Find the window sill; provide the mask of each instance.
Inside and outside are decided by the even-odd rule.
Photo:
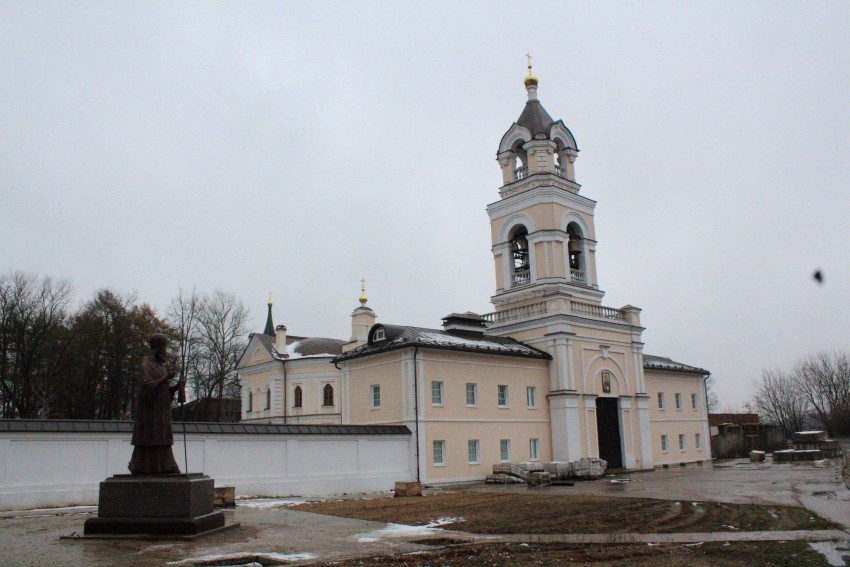
[[[447,466],[446,463],[435,463],[434,462],[433,467],[445,467]]]
[[[470,462],[468,463],[471,467],[472,466],[480,465],[480,462],[477,461],[475,462]]]
[[[532,410],[537,410],[540,409],[536,406],[528,406],[527,409]]]
[[[439,404],[432,403],[432,407],[437,407],[441,408],[445,407],[445,405],[441,403]]]
[[[379,406],[375,407],[371,407],[370,410],[371,411],[381,410],[380,409],[382,408]]]
[[[471,405],[472,404],[467,404],[466,407],[469,408],[473,408],[477,409],[478,407],[478,405],[477,404]]]
[[[498,409],[509,409],[509,406],[505,405],[500,405],[499,404]]]

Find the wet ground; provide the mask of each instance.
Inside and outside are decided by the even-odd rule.
[[[296,511],[289,508],[291,501],[278,499],[246,501],[234,510],[225,511],[229,522],[241,522],[241,528],[193,541],[79,540],[59,540],[60,536],[81,532],[85,519],[95,511],[92,507],[45,511],[7,512],[0,514],[0,564],[7,566],[77,565],[94,566],[133,566],[209,564],[217,559],[239,563],[241,559],[254,557],[282,564],[308,563],[424,550],[428,547],[414,542],[431,537],[440,537],[439,527],[389,526],[383,523],[333,517]],[[729,461],[712,466],[678,468],[634,474],[626,478],[632,482],[612,483],[606,480],[578,483],[572,487],[529,489],[524,486],[472,486],[470,490],[503,492],[528,491],[570,494],[596,494],[667,499],[788,505],[803,505],[821,516],[850,528],[850,493],[842,481],[839,461],[829,461],[821,468],[808,463],[752,464],[742,461]]]

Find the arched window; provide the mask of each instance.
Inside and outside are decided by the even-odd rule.
[[[527,228],[521,224],[511,230],[510,244],[512,263],[512,285],[516,286],[530,283],[530,264],[529,247],[527,238],[528,234]]]
[[[568,245],[569,257],[570,279],[573,283],[578,283],[585,284],[587,280],[586,277],[586,260],[583,255],[584,239],[581,229],[576,222],[570,222],[567,227],[567,231],[569,239]]]
[[[265,409],[270,411],[271,407],[271,389],[267,387],[266,394],[266,400]]]
[[[323,391],[323,406],[334,406],[334,390],[332,384],[325,384]]]
[[[247,411],[248,412],[252,412],[253,410],[253,394],[251,390],[248,390]]]
[[[527,177],[528,175],[528,163],[527,152],[522,147],[524,141],[519,140],[512,150],[516,156],[515,160],[514,179],[518,181]]]
[[[300,386],[296,386],[294,392],[294,399],[293,408],[302,408],[302,389]]]

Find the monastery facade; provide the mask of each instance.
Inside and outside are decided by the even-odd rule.
[[[412,433],[411,457],[422,483],[482,480],[498,462],[571,461],[584,457],[601,457],[614,469],[650,469],[658,466],[711,460],[705,384],[709,371],[644,353],[640,309],[631,305],[615,308],[603,306],[596,270],[595,201],[581,195],[574,171],[579,146],[563,121],[554,121],[537,98],[538,81],[529,68],[525,83],[528,99],[520,116],[500,139],[497,157],[503,179],[499,200],[488,205],[496,282],[492,314],[453,313],[444,317],[441,330],[379,323],[364,294],[351,316],[353,333],[348,341],[287,335],[285,325],[273,326],[271,301],[265,332],[253,334],[237,368],[243,388],[242,421],[273,423],[362,424],[404,424]]]

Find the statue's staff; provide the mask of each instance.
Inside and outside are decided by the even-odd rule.
[[[187,438],[186,430],[185,407],[186,395],[185,391],[186,381],[184,376],[177,382],[180,387],[178,394],[178,401],[181,407],[181,413],[183,433],[184,449],[184,473],[188,475],[188,461]],[[186,371],[184,369],[181,374]],[[175,364],[176,360],[174,360]]]
[[[184,473],[188,475],[188,461],[187,438],[186,430],[185,407],[186,396],[185,393],[185,381],[182,381],[180,385],[180,389],[178,393],[178,400],[181,405],[181,412],[183,429],[184,451],[184,462],[185,466]]]

